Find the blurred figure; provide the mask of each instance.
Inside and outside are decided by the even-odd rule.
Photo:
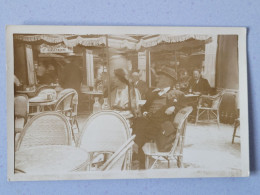
[[[156,86],[156,83],[158,79],[158,77],[156,69],[156,65],[157,64],[153,63],[151,65],[151,86],[154,87]]]
[[[52,80],[51,76],[48,74],[47,69],[45,65],[41,63],[40,62],[36,72],[38,83],[39,84],[47,84],[47,85],[51,84]]]
[[[138,89],[140,93],[142,101],[143,100],[147,99],[146,98],[146,94],[148,90],[148,88],[146,82],[144,82],[144,81],[140,79],[140,77],[139,73],[135,72],[133,72],[132,75],[132,80],[134,87]]]
[[[78,94],[80,93],[80,89],[82,80],[82,72],[80,69],[78,64],[77,63],[76,59],[72,59],[74,58],[70,59],[69,63],[66,64],[63,70],[63,73],[61,79],[61,84],[62,88],[66,89],[67,88],[71,88],[76,90]]]
[[[188,88],[190,80],[191,80],[191,78],[188,74],[188,73],[184,68],[181,72],[180,70],[180,74],[179,81],[180,87],[182,90],[186,90]]]
[[[138,104],[139,98],[139,93],[137,89],[136,89],[132,86],[127,78],[127,75],[125,70],[123,69],[116,69],[114,72],[115,78],[114,76],[114,81],[115,89],[112,91],[111,96],[111,103],[113,108],[118,109],[127,110],[131,110],[134,115],[138,115],[139,108]]]

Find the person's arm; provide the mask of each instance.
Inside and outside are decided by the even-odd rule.
[[[208,95],[210,91],[211,88],[207,79],[203,79],[203,91],[201,93],[205,95]]]

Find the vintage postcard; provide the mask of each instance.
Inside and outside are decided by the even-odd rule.
[[[7,68],[8,170],[8,181],[106,179],[125,178],[168,178],[199,177],[249,177],[248,101],[247,86],[246,28],[208,27],[174,27],[98,26],[6,26]]]

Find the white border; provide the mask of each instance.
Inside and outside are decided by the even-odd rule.
[[[246,28],[236,27],[152,27],[130,26],[39,26],[36,25],[32,26],[6,26],[6,39],[7,61],[6,71],[7,75],[7,134],[8,166],[7,179],[10,181],[48,180],[71,180],[94,179],[117,179],[122,178],[126,179],[137,178],[167,178],[200,177],[244,177],[249,176],[249,153],[248,122],[248,98],[247,75],[246,39]],[[236,171],[224,172],[221,170],[211,170],[185,169],[178,169],[143,171],[132,171],[112,172],[97,172],[73,173],[58,175],[22,175],[14,174],[14,112],[13,114],[14,107],[13,103],[14,98],[13,87],[14,64],[13,41],[13,33],[24,34],[171,34],[175,35],[188,34],[218,35],[223,34],[234,34],[238,35],[239,77],[240,112],[241,144],[241,156],[242,162],[241,171]]]

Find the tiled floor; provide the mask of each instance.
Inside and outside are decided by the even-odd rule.
[[[232,140],[233,126],[229,125],[220,124],[220,128],[215,124],[199,124],[196,126],[193,124],[188,124],[186,132],[185,144],[183,154],[183,160],[185,168],[193,168],[209,170],[221,170],[225,171],[240,170],[241,168],[240,142],[240,138],[235,138],[235,142],[233,145],[231,142]],[[86,122],[87,115],[79,115],[78,119],[80,130]],[[167,162],[163,161],[158,164],[157,168],[167,168]],[[174,168],[176,167],[176,163],[171,161],[171,167]]]

